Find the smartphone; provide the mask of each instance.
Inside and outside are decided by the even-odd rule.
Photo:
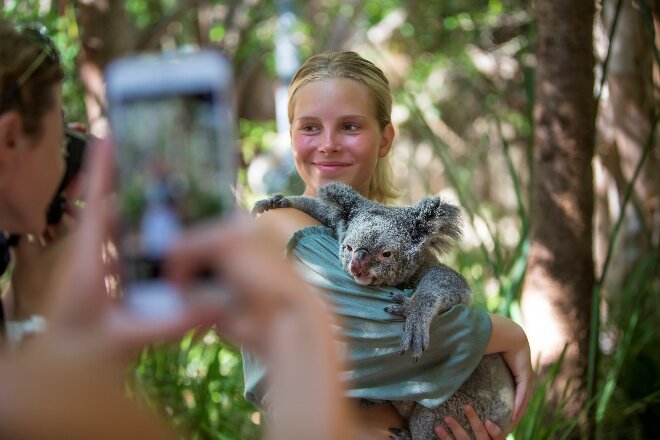
[[[217,52],[201,50],[196,52],[151,54],[121,59],[112,63],[106,70],[108,109],[112,135],[116,146],[117,176],[117,195],[120,212],[120,230],[116,243],[121,262],[120,284],[126,301],[141,313],[161,315],[168,301],[178,301],[174,287],[163,279],[163,261],[181,232],[195,223],[226,215],[233,210],[236,162],[232,86],[232,70],[228,61]]]

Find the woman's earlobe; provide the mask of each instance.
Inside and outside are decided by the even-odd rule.
[[[18,113],[14,111],[11,111],[0,115],[0,187],[3,186],[8,169],[11,169],[14,165],[14,161],[17,156],[19,141],[22,130],[22,124],[21,119]]]
[[[0,149],[5,150],[14,149],[18,142],[22,126],[20,115],[15,111],[10,111],[0,115]]]
[[[379,147],[379,157],[385,157],[389,152],[392,146],[393,140],[395,135],[395,131],[392,123],[388,123],[383,129],[382,132],[381,143]]]

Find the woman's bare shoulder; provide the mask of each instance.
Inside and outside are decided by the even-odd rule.
[[[305,227],[318,225],[320,224],[316,219],[296,209],[290,208],[282,208],[268,211],[260,215],[255,222],[258,234],[270,244],[276,247],[276,249],[284,249],[292,235],[297,231]]]

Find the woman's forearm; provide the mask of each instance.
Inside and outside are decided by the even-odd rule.
[[[486,349],[486,354],[509,352],[519,349],[528,345],[527,337],[523,329],[516,323],[510,319],[496,314],[489,314],[492,324],[492,331],[490,339]]]

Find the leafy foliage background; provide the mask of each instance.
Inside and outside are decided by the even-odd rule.
[[[404,203],[413,202],[429,192],[440,193],[460,204],[465,211],[466,237],[460,249],[447,260],[467,278],[482,307],[520,320],[519,301],[529,248],[529,206],[533,133],[535,21],[530,0],[455,0],[437,1],[409,0],[323,0],[280,2],[272,0],[216,1],[197,2],[170,23],[160,42],[161,49],[203,44],[217,47],[231,57],[237,76],[241,166],[239,173],[241,194],[246,205],[263,195],[249,184],[249,166],[259,158],[273,156],[277,148],[273,88],[279,83],[274,60],[278,10],[286,2],[297,18],[292,36],[301,60],[318,51],[331,48],[356,50],[383,68],[390,79],[395,102],[394,117],[397,133],[392,159]],[[653,250],[618,289],[624,294],[609,297],[605,286],[604,305],[610,310],[601,326],[601,342],[596,399],[589,404],[597,408],[600,438],[657,438],[660,434],[655,422],[660,416],[660,353],[656,350],[660,284],[657,273],[658,249]],[[146,350],[130,375],[130,392],[190,431],[191,438],[243,439],[259,437],[263,420],[254,407],[243,400],[240,354],[212,333],[188,335],[180,344]],[[37,23],[44,26],[59,47],[67,74],[64,84],[65,113],[68,121],[87,121],[85,99],[76,64],[81,44],[74,3],[68,1],[6,0],[0,3],[2,16],[16,23]],[[578,419],[563,420],[546,403],[546,389],[553,379],[553,372],[540,381],[529,411],[513,435],[517,439],[556,438],[575,428]],[[125,9],[138,29],[146,29],[181,6],[176,0],[125,0]],[[237,30],[219,18],[229,10],[243,14]],[[199,19],[204,14],[209,23],[200,37]],[[295,179],[289,181],[289,192],[296,192]]]

